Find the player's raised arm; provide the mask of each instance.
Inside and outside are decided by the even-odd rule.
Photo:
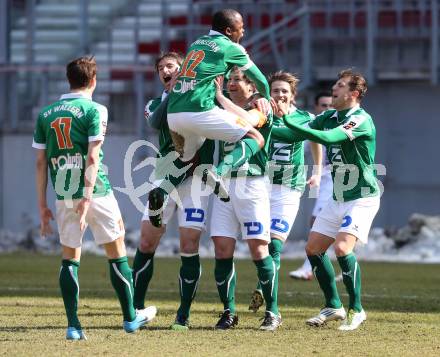
[[[262,96],[268,100],[270,100],[270,92],[269,85],[265,76],[264,75],[256,65],[251,61],[250,62],[250,67],[243,72],[255,83],[255,84],[258,91]]]

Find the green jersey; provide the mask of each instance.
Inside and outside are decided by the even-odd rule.
[[[104,140],[108,117],[107,108],[93,101],[83,93],[72,93],[61,96],[60,100],[44,108],[38,116],[34,133],[33,147],[39,149],[45,149],[52,183],[58,199],[78,199],[83,197],[84,183],[84,176],[89,142]],[[93,192],[95,197],[107,195],[111,190],[111,186],[102,166],[103,151],[99,155],[100,159],[96,182]]]
[[[286,143],[272,137],[270,148],[269,176],[271,179],[271,183],[283,185],[300,191],[304,191],[306,179],[306,172],[304,164],[304,141],[298,141],[291,143]],[[314,116],[305,111],[302,111],[295,108],[295,110],[281,118],[275,116],[273,126],[279,128],[286,128],[285,122],[292,122],[299,125],[303,125],[310,122]]]
[[[272,115],[269,115],[267,120],[265,124],[259,129],[258,129],[264,138],[265,144],[263,148],[254,155],[247,161],[241,166],[235,170],[231,171],[231,177],[254,176],[259,176],[264,175],[266,166],[268,160],[268,156],[270,145],[270,140],[272,125],[273,124]],[[223,161],[224,157],[232,151],[237,145],[245,145],[241,140],[235,143],[231,143],[220,141],[219,150],[219,161]],[[244,153],[244,147],[243,150]]]
[[[187,112],[202,112],[210,110],[215,107],[215,96],[216,88],[213,81],[217,76],[224,75],[236,65],[251,80],[255,83],[260,94],[269,99],[269,86],[264,76],[261,72],[250,59],[243,47],[236,43],[232,42],[229,38],[218,32],[210,30],[209,35],[201,37],[191,44],[174,87],[170,95],[168,110],[169,113]]]
[[[376,146],[376,130],[372,119],[370,115],[357,105],[351,109],[338,112],[334,109],[326,111],[318,116],[309,124],[310,128],[325,131],[337,128],[344,132],[348,138],[338,143],[326,144],[328,162],[332,165],[333,193],[333,199],[340,201],[349,201],[364,197],[370,197],[379,195],[379,188],[376,178],[376,172],[374,161]]]

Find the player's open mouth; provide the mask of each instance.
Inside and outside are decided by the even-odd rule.
[[[165,76],[167,77],[163,77],[165,83],[167,83],[171,80],[171,76]]]

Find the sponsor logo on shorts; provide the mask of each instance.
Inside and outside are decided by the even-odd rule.
[[[205,215],[204,210],[200,209],[192,208],[185,208],[184,210],[186,214],[186,221],[189,222],[203,222],[204,220]]]
[[[289,224],[287,221],[279,219],[272,219],[271,230],[276,231],[282,233],[287,233],[289,230]]]
[[[247,229],[247,235],[260,235],[262,232],[263,234],[263,225],[259,222],[244,222],[243,224]]]
[[[352,222],[352,217],[348,215],[343,218],[343,223],[342,221],[341,227],[345,228],[346,227],[350,226],[350,225]]]

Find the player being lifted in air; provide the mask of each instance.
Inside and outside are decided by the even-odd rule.
[[[226,174],[229,170],[240,166],[261,149],[265,144],[264,139],[260,132],[248,124],[247,114],[243,112],[244,118],[240,118],[235,114],[219,108],[215,103],[215,95],[216,91],[214,81],[217,76],[224,75],[235,65],[248,76],[255,84],[257,89],[263,98],[259,103],[259,107],[266,115],[270,109],[268,84],[264,76],[251,60],[243,47],[238,44],[244,33],[242,16],[236,11],[231,9],[225,9],[213,14],[212,28],[209,34],[201,37],[191,44],[174,87],[169,96],[168,111],[168,123],[176,149],[180,154],[183,161],[188,161],[192,159],[206,138],[231,142],[242,141],[243,145],[238,146],[228,155],[228,165],[220,165],[218,173]],[[214,180],[215,192],[220,191],[220,197],[227,199],[227,193],[219,187],[218,179],[213,175],[204,178],[208,181]]]

